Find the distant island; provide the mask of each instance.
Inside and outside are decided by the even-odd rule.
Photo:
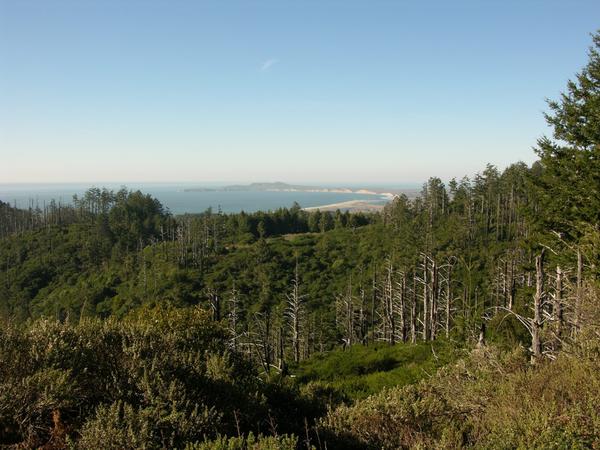
[[[186,188],[183,192],[246,192],[250,191],[259,192],[277,192],[334,193],[351,194],[372,195],[381,198],[375,201],[360,199],[352,200],[319,206],[303,208],[308,211],[314,210],[329,211],[334,211],[338,209],[345,211],[358,212],[371,212],[383,209],[384,205],[381,203],[381,199],[390,201],[400,194],[406,195],[410,198],[418,197],[419,189],[397,189],[329,187],[290,184],[282,182],[254,182],[256,183],[231,185],[215,188],[198,187]]]
[[[194,187],[184,189],[184,192],[231,191],[259,191],[282,192],[326,192],[371,195],[385,196],[391,199],[402,192],[410,196],[416,196],[419,190],[413,189],[400,190],[398,189],[377,189],[367,188],[356,189],[341,187],[328,187],[301,185],[295,185],[282,182],[258,182],[245,185],[232,185],[216,188]]]

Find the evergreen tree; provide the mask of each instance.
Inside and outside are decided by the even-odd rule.
[[[593,36],[593,45],[589,51],[589,62],[576,77],[567,83],[567,91],[561,95],[560,100],[548,102],[551,112],[545,115],[547,122],[553,129],[553,139],[546,137],[540,138],[536,151],[540,158],[539,174],[535,178],[541,209],[535,212],[542,218],[542,225],[554,231],[565,234],[567,238],[574,239],[583,233],[583,223],[597,228],[600,222],[600,31]]]

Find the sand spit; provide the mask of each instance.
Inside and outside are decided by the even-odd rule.
[[[381,211],[385,205],[376,203],[372,203],[368,201],[362,200],[352,200],[343,202],[319,206],[314,207],[310,207],[302,208],[306,211],[314,211],[319,210],[323,212],[330,212],[338,210],[344,211],[355,212],[372,212]]]

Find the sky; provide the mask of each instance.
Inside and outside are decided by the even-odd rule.
[[[516,161],[534,162],[536,139],[550,132],[543,119],[547,98],[557,98],[569,79],[586,64],[592,33],[600,27],[600,2],[583,0],[421,1],[318,1],[50,0],[0,0],[0,183],[97,182],[166,182],[267,181],[390,184],[418,183],[432,176],[448,179],[476,173],[490,163],[502,168]]]

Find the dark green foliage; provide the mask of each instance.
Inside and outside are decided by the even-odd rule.
[[[3,314],[22,320],[28,317],[49,316],[59,318],[115,315],[119,317],[140,306],[168,302],[179,306],[198,304],[208,306],[208,290],[212,289],[225,299],[233,286],[240,292],[241,306],[240,327],[248,327],[255,312],[268,313],[276,319],[281,316],[296,262],[307,303],[308,323],[319,317],[319,329],[315,329],[310,351],[330,348],[341,343],[341,332],[335,325],[335,297],[352,283],[353,295],[358,296],[362,288],[367,299],[373,298],[373,279],[380,283],[385,262],[389,257],[394,267],[412,277],[424,250],[441,265],[458,256],[450,292],[460,303],[460,312],[450,325],[455,329],[462,329],[465,338],[477,327],[486,309],[494,305],[490,300],[494,287],[490,281],[496,259],[520,247],[516,239],[528,232],[519,212],[518,202],[527,203],[521,179],[526,176],[527,168],[513,166],[500,175],[491,167],[474,183],[464,181],[455,187],[450,200],[443,185],[435,178],[426,186],[423,197],[413,202],[400,196],[381,215],[383,223],[350,228],[342,226],[329,231],[246,241],[237,224],[241,221],[251,223],[255,216],[265,223],[278,217],[304,217],[297,209],[288,214],[283,210],[268,214],[210,215],[172,219],[160,215],[161,208],[147,198],[136,193],[125,196],[107,211],[107,221],[101,212],[64,227],[52,226],[3,239],[0,243],[0,261],[5,261],[7,270],[0,271],[0,300]],[[361,338],[374,339],[376,322],[373,309],[369,307],[367,327]],[[499,201],[512,205],[513,210],[499,216],[495,210]],[[489,199],[479,202],[476,192],[488,192]],[[340,224],[353,222],[340,213],[336,218]],[[140,209],[147,210],[147,219],[138,220]],[[221,317],[227,317],[228,305],[223,301]],[[121,227],[127,237],[116,238]],[[103,206],[94,206],[92,210],[104,210]]]
[[[224,330],[210,321],[206,313],[196,308],[144,310],[137,315],[116,321],[83,320],[78,325],[41,319],[26,326],[4,324],[0,329],[0,441],[33,447],[51,441],[60,448],[69,438],[83,448],[172,448],[222,433],[229,435],[274,426],[282,430],[295,428],[294,422],[282,423],[276,405],[270,405],[270,398],[289,396],[288,410],[302,404],[294,394],[282,385],[268,386],[261,382],[252,366],[227,348]],[[302,417],[307,417],[301,408],[294,411]],[[274,416],[269,424],[269,410]]]
[[[579,237],[585,232],[586,226],[598,227],[600,223],[600,149],[600,33],[593,36],[593,44],[589,52],[589,62],[573,81],[568,81],[567,90],[557,101],[549,101],[551,112],[545,115],[547,122],[553,129],[554,141],[546,137],[539,140],[536,150],[540,158],[538,171],[533,179],[538,188],[537,192],[542,206],[538,212],[544,226],[565,234],[570,240]]]
[[[364,398],[389,387],[410,384],[430,375],[453,359],[456,350],[455,345],[441,340],[430,343],[418,343],[417,345],[403,344],[392,346],[385,344],[375,344],[371,346],[356,345],[344,350],[338,350],[323,354],[317,354],[300,364],[294,372],[301,383],[311,383],[310,389],[332,390],[328,395],[341,399],[354,400]]]

